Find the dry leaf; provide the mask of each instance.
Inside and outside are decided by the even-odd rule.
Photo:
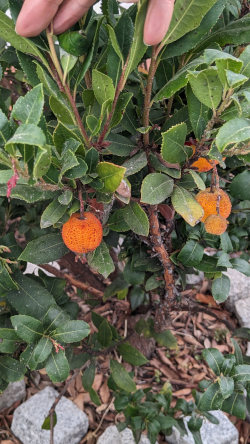
[[[191,388],[185,388],[180,390],[179,390],[173,393],[173,396],[177,397],[182,396],[189,395],[191,392]]]
[[[84,409],[84,403],[86,395],[85,393],[81,393],[74,399],[73,400],[73,401],[77,406],[79,409],[83,411]]]
[[[100,397],[103,403],[108,403],[110,396],[110,391],[107,384],[107,380],[106,379],[100,388],[100,392],[99,390]]]

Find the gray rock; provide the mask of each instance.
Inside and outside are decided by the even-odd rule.
[[[225,273],[230,279],[230,284],[231,282],[229,296],[226,302],[226,306],[230,311],[234,311],[234,308],[236,301],[244,299],[249,297],[250,293],[250,277],[245,276],[244,274],[234,269],[228,268],[226,273]]]
[[[201,436],[203,444],[238,444],[239,440],[239,436],[238,431],[232,423],[227,417],[227,416],[220,411],[210,411],[221,422],[217,425],[212,423],[205,419],[201,428]],[[192,436],[191,432],[188,431],[188,435],[181,437],[179,432],[175,427],[171,436],[166,436],[167,443],[172,444],[194,444],[194,440]],[[188,422],[189,418],[188,417],[184,419],[185,424]]]
[[[199,274],[187,274],[186,277],[186,283],[189,285],[197,285],[199,284],[203,281],[204,277],[204,273],[202,272],[197,273]]]
[[[21,440],[23,444],[50,444],[50,430],[42,430],[42,425],[55,399],[58,395],[57,391],[51,387],[46,387],[45,389],[33,396],[27,401],[19,406],[15,411],[13,416],[12,427],[13,433]],[[73,402],[63,396],[56,407],[57,423],[54,428],[54,444],[78,444],[87,432],[89,423],[86,414],[81,411]]]
[[[24,399],[26,395],[26,387],[25,382],[26,381],[23,380],[12,383],[10,383],[6,389],[0,396],[0,411],[8,408],[16,402]]]
[[[109,426],[102,435],[98,438],[97,443],[98,444],[135,444],[135,441],[131,430],[127,428],[125,429],[121,432],[119,432],[116,426]],[[150,444],[150,442],[148,438],[144,435],[142,435],[141,440],[140,438],[139,444]]]
[[[242,327],[245,327],[250,328],[250,295],[248,298],[242,299],[235,302],[235,311],[240,323]]]

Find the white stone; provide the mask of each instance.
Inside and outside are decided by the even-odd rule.
[[[211,413],[221,422],[217,425],[212,423],[205,419],[201,428],[200,431],[203,444],[238,444],[239,440],[239,436],[238,431],[232,423],[225,414],[220,411],[211,411]],[[173,428],[173,432],[171,436],[166,436],[166,441],[170,444],[195,444],[194,440],[190,431],[188,431],[188,434],[181,437],[179,431],[175,428]],[[188,417],[184,418],[185,426],[189,419]]]
[[[26,387],[25,382],[26,381],[23,380],[15,382],[9,384],[8,386],[0,396],[0,411],[8,408],[14,404],[15,402],[20,401],[24,399],[26,395]]]
[[[226,305],[229,310],[234,311],[234,308],[236,301],[244,299],[249,297],[250,295],[250,277],[248,277],[242,273],[234,269],[228,268],[226,273],[225,273],[230,279],[230,291],[229,296],[226,302]]]
[[[121,432],[119,432],[116,426],[109,426],[105,431],[98,439],[96,444],[135,444],[135,442],[132,431],[131,430],[127,428],[125,429]],[[150,444],[150,442],[148,438],[144,435],[142,435],[139,444]]]
[[[42,429],[43,422],[48,415],[50,409],[54,401],[59,394],[53,387],[47,387],[19,406],[14,412],[12,424],[12,430],[16,437],[20,439],[23,444],[50,444],[50,431]],[[63,396],[57,405],[55,410],[57,417],[57,423],[54,428],[54,444],[78,444],[82,438],[86,435],[88,428],[89,422],[86,414],[81,411],[74,403]]]

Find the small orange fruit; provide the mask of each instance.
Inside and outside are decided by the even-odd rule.
[[[80,219],[80,214],[76,213],[72,214],[69,220],[63,225],[62,230],[62,235],[63,241],[68,248],[72,251],[78,254],[87,253],[96,249],[100,244],[102,240],[103,234],[102,224],[99,220],[93,213],[89,212],[83,213],[84,219]]]
[[[231,211],[231,207],[232,207],[230,199],[226,192],[219,188],[213,192],[210,191],[210,188],[207,189],[198,193],[195,197],[197,201],[202,207],[204,211],[204,215],[201,221],[203,222],[211,215],[216,215],[218,210],[220,216],[226,218],[230,215]]]
[[[204,225],[206,232],[210,234],[219,235],[223,234],[226,231],[228,223],[226,219],[223,217],[219,215],[216,215],[212,214],[205,220]]]

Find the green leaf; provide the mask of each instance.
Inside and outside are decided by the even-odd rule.
[[[225,72],[227,83],[230,88],[237,88],[245,83],[249,78],[241,74],[235,73],[233,71],[229,70],[225,70]]]
[[[177,0],[175,4],[173,16],[167,33],[163,40],[162,44],[168,44],[175,41],[179,39],[190,31],[198,27],[205,14],[209,11],[216,2],[216,0]]]
[[[51,294],[40,284],[33,279],[28,277],[21,274],[14,275],[15,281],[20,289],[11,291],[7,295],[7,299],[10,304],[15,308],[18,313],[31,316],[36,318],[41,319],[43,315],[48,311],[49,306],[55,302]]]
[[[46,68],[50,69],[47,60],[39,50],[36,44],[29,39],[17,35],[14,29],[14,24],[12,20],[5,14],[0,10],[0,37],[11,44],[15,48],[20,51],[29,54],[31,54],[40,59],[46,67]]]
[[[74,168],[75,167],[79,166],[79,162],[75,154],[71,149],[66,149],[68,150],[64,153],[63,154],[63,161],[60,173],[59,180],[60,181],[61,181],[66,172]]]
[[[250,139],[250,119],[239,118],[235,118],[225,123],[219,130],[216,137],[216,145],[220,152],[223,152],[226,147],[231,146],[229,147],[236,146],[241,142],[246,141]]]
[[[129,103],[133,96],[133,94],[129,92],[125,92],[121,94],[120,93],[115,110],[110,124],[110,128],[114,128],[115,127],[120,123],[123,118],[124,114]],[[130,139],[129,141],[129,145],[131,143]],[[119,137],[119,135],[116,136]],[[107,137],[110,138],[110,136]]]
[[[69,73],[74,67],[77,62],[78,58],[73,55],[68,53],[69,52],[63,53],[61,55],[61,50],[62,51],[61,49],[60,51],[61,57],[60,55],[60,60],[65,78],[67,77]]]
[[[59,100],[63,97],[57,85],[53,79],[48,75],[47,71],[43,69],[43,68],[37,61],[33,61],[33,62],[36,66],[36,73],[40,81],[43,85],[46,93],[50,96],[56,97]]]
[[[242,200],[246,200],[249,199],[250,179],[250,171],[246,169],[244,171],[236,176],[235,176],[230,185],[230,192],[234,198]]]
[[[195,135],[196,139],[200,140],[203,134],[210,116],[210,112],[209,108],[202,103],[197,99],[190,86],[188,84],[186,92],[188,107],[189,118]]]
[[[80,341],[89,335],[90,331],[89,325],[85,322],[80,320],[71,320],[73,321],[69,321],[58,327],[56,329],[53,333],[52,337],[58,341],[61,341],[67,343],[72,343]]]
[[[96,167],[98,163],[99,158],[97,150],[94,148],[90,148],[87,152],[85,157],[85,161],[88,166],[88,173],[93,173],[96,169]]]
[[[123,390],[127,392],[134,392],[136,389],[136,385],[128,373],[121,364],[114,360],[110,360],[110,367],[111,375],[116,385]]]
[[[124,217],[125,221],[129,227],[132,231],[139,235],[146,236],[148,236],[149,232],[149,223],[148,218],[145,212],[138,203],[134,202],[132,202],[124,208]]]
[[[97,338],[100,343],[103,347],[107,347],[111,344],[112,340],[112,331],[110,327],[108,322],[104,319],[98,329],[99,330],[98,333]]]
[[[244,365],[239,365],[235,366],[234,371],[233,377],[236,381],[245,382],[249,382],[250,380],[250,365],[246,365],[242,364]]]
[[[122,65],[124,61],[122,52],[121,51],[119,44],[117,40],[116,34],[114,30],[110,25],[106,25],[107,27],[112,46],[119,58],[122,62]]]
[[[39,363],[42,362],[43,362],[47,359],[50,354],[52,350],[52,343],[49,337],[42,337],[37,344],[34,349],[33,354],[35,361]]]
[[[245,419],[246,415],[246,400],[244,395],[237,393],[233,393],[231,396],[224,401],[221,407],[221,410],[225,412],[235,416],[243,420]]]
[[[231,263],[234,269],[235,269],[246,275],[248,277],[250,277],[250,264],[246,260],[239,258],[232,258]]]
[[[48,359],[46,363],[46,370],[49,377],[53,383],[66,381],[65,380],[67,379],[70,370],[68,361],[63,350],[59,350],[58,354],[57,352],[53,351],[52,352]]]
[[[243,62],[243,68],[241,72],[241,74],[246,76],[250,77],[250,45],[249,45],[245,47],[243,51],[240,55],[239,59]]]
[[[42,114],[44,103],[43,85],[40,84],[36,86],[24,96],[19,97],[14,105],[11,113],[11,117],[16,120],[20,121],[24,124],[32,124],[37,125],[39,122]]]
[[[153,333],[152,335],[160,346],[164,346],[171,350],[176,350],[178,347],[178,345],[176,337],[172,334],[170,330],[166,330],[160,333]]]
[[[88,49],[89,45],[88,41],[86,36],[81,34],[79,31],[67,31],[62,34],[58,36],[58,38],[60,45],[65,51],[74,56],[78,57],[86,53]]]
[[[173,163],[181,163],[187,160],[188,156],[187,151],[184,145],[186,139],[187,131],[187,127],[185,123],[180,124],[176,125],[171,128],[167,131],[162,133],[162,141],[161,154],[163,159],[168,162]]]
[[[125,167],[126,168],[125,177],[127,177],[136,173],[143,169],[147,164],[147,159],[146,154],[143,150],[132,157],[128,159],[123,163],[123,167]]]
[[[61,194],[58,198],[58,200],[60,204],[68,206],[70,202],[71,202],[73,198],[73,194],[71,190],[67,190]]]
[[[36,126],[33,124],[21,124],[23,125],[19,126],[13,136],[7,141],[6,146],[6,148],[7,152],[11,145],[16,144],[23,144],[39,146],[44,146],[46,143],[46,139],[45,135],[41,129],[41,128]]]
[[[75,120],[74,115],[71,110],[69,103],[65,100],[61,99],[60,100],[56,97],[55,96],[51,96],[49,100],[50,107],[52,111],[58,120],[64,124],[69,125],[73,125],[75,124]]]
[[[10,125],[9,121],[0,108],[0,145],[5,145],[7,141],[11,136],[13,132],[13,131]]]
[[[141,191],[141,202],[147,203],[152,205],[161,203],[170,196],[173,190],[174,181],[168,176],[164,174],[158,173],[151,173],[144,178],[142,182]]]
[[[233,378],[229,377],[221,376],[218,380],[221,392],[222,395],[224,399],[228,398],[233,393],[234,389],[234,382]]]
[[[0,262],[0,290],[2,290],[4,292],[17,289],[18,288],[17,286],[11,277],[6,267],[3,262]]]
[[[202,355],[203,357],[206,361],[209,366],[217,376],[219,376],[221,371],[221,367],[223,363],[224,359],[223,355],[217,349],[213,348],[207,348],[202,351]]]
[[[46,417],[44,421],[42,426],[42,430],[51,430],[51,417],[50,415]],[[55,412],[53,412],[53,421],[52,419],[53,425],[53,429],[57,423],[57,416]]]
[[[204,182],[198,173],[191,169],[188,169],[189,173],[192,177],[197,186],[197,188],[201,190],[205,190],[206,188],[206,186]]]
[[[194,94],[198,99],[202,103],[209,108],[215,110],[221,101],[223,89],[223,87],[218,77],[218,73],[216,67],[210,67],[201,71],[193,72],[189,72],[188,77],[190,84]]]
[[[33,170],[33,175],[35,179],[38,179],[45,175],[48,171],[51,164],[51,147],[48,145],[44,147],[38,147],[36,157],[35,155]]]
[[[19,61],[21,68],[24,73],[28,83],[34,87],[40,83],[40,81],[38,77],[36,72],[34,63],[33,62],[32,57],[19,51],[16,51],[17,57]]]
[[[2,339],[6,339],[16,341],[20,340],[19,339],[14,329],[10,328],[0,328],[0,338]]]
[[[148,361],[141,352],[140,352],[134,347],[127,342],[124,342],[118,346],[118,351],[119,353],[125,361],[133,365],[138,366],[146,364]]]
[[[87,257],[88,262],[89,266],[94,268],[96,270],[106,278],[114,271],[115,267],[107,246],[105,242],[102,242],[98,248],[94,251],[93,252],[88,254]]]
[[[223,399],[221,395],[220,387],[218,382],[216,382],[211,384],[201,396],[198,405],[198,409],[202,411],[217,410],[221,409],[221,404],[222,406]]]
[[[113,213],[112,213],[108,220],[108,227],[113,231],[121,232],[125,232],[130,230],[130,228],[126,222],[125,219],[125,208],[117,210]]]
[[[246,340],[250,341],[250,328],[244,327],[236,329],[233,333],[234,336],[244,339],[248,339]],[[235,340],[232,340],[234,345],[235,345],[235,342],[238,345]],[[4,337],[2,336],[1,335],[1,330],[3,329],[0,329],[0,337]],[[239,363],[243,363],[243,361],[241,362],[237,362]],[[3,330],[5,330],[4,328]],[[10,337],[9,339],[11,339]]]
[[[204,252],[204,248],[197,242],[193,240],[189,240],[181,250],[177,257],[177,259],[185,265],[188,266],[195,266],[200,263],[203,257]]]
[[[59,259],[66,254],[68,250],[63,241],[60,233],[52,233],[40,237],[29,242],[17,260],[21,260],[35,264],[48,263]]]
[[[104,187],[103,191],[106,192],[113,192],[117,189],[121,182],[124,176],[126,170],[124,167],[116,165],[112,163],[108,162],[100,162],[97,167],[96,170],[100,178],[104,183]]]
[[[96,370],[96,366],[94,361],[92,361],[88,367],[85,370],[82,376],[82,383],[85,390],[89,392],[91,389],[94,381]]]
[[[13,198],[23,200],[28,203],[32,203],[40,201],[53,199],[55,196],[55,192],[42,190],[37,187],[34,186],[34,187],[26,185],[17,185],[11,192],[11,198]],[[6,196],[6,191],[7,187],[5,186],[1,186],[0,184],[0,196]]]
[[[41,218],[40,223],[41,228],[47,228],[51,226],[57,222],[65,213],[67,209],[67,207],[63,205],[60,204],[57,199],[55,199],[48,205],[42,214]]]
[[[204,214],[203,208],[201,207],[190,192],[183,188],[175,186],[174,191],[172,195],[172,204],[176,212],[180,214],[183,218],[189,225],[194,226],[201,220]]]
[[[43,331],[43,327],[42,323],[38,320],[30,316],[24,315],[18,315],[10,317],[11,321],[11,322],[18,336],[26,342],[28,343],[32,343],[40,339],[42,335]]]
[[[230,280],[227,275],[222,274],[222,276],[217,278],[213,280],[212,285],[212,294],[217,303],[220,303],[224,302],[227,298],[229,294],[230,288]]]
[[[0,370],[1,378],[6,381],[9,382],[15,382],[20,380],[24,377],[25,371],[26,370],[25,365],[14,359],[10,357],[6,356],[0,356]]]
[[[124,75],[124,84],[127,79],[129,75],[138,65],[146,51],[146,46],[143,41],[143,35],[144,23],[146,15],[147,9],[147,0],[141,0],[139,3],[135,23],[134,34],[131,48],[130,49],[126,69]]]
[[[97,392],[96,392],[92,387],[89,391],[91,401],[96,405],[99,406],[102,404]]]
[[[96,99],[101,105],[108,100],[112,100],[113,101],[115,93],[115,90],[113,84],[112,79],[106,75],[94,69],[92,72],[92,83],[94,94],[96,98]]]

